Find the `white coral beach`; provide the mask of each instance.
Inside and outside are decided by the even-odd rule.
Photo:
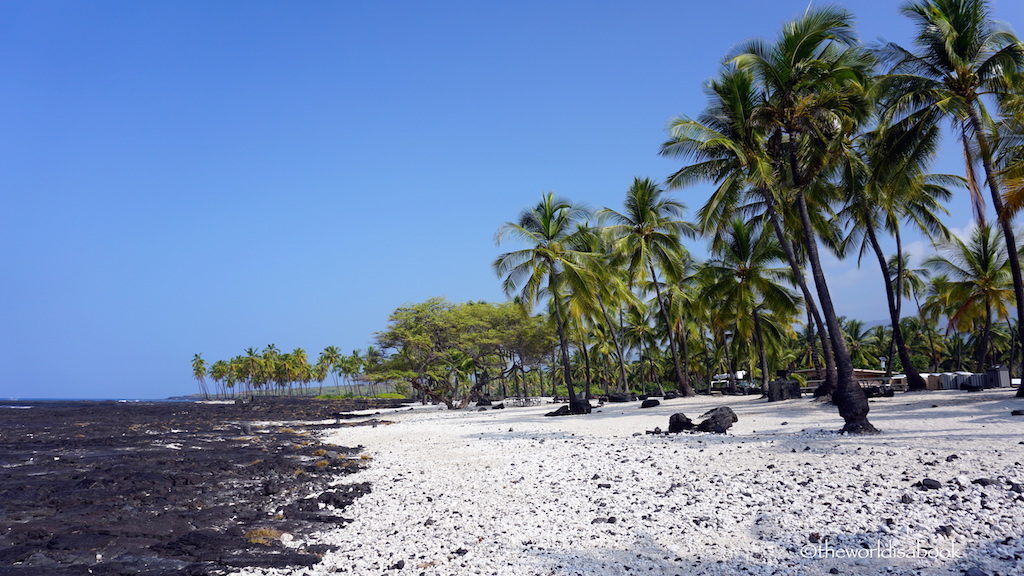
[[[380,416],[395,423],[386,426],[347,428],[332,433],[331,441],[348,446],[362,444],[372,459],[368,468],[339,482],[371,482],[372,491],[343,512],[353,523],[311,538],[338,547],[318,565],[295,574],[559,575],[592,574],[962,574],[973,568],[990,575],[1024,574],[1024,496],[1014,484],[1024,483],[1024,418],[1009,413],[1024,406],[1009,389],[974,393],[947,391],[908,394],[872,401],[870,419],[884,434],[864,437],[837,436],[841,421],[833,408],[806,399],[769,403],[754,397],[704,397],[669,400],[654,408],[640,410],[638,403],[608,404],[589,416],[544,418],[550,406],[477,412],[419,409]],[[666,428],[670,414],[682,412],[695,420],[702,412],[722,404],[732,407],[740,419],[727,434],[633,435],[657,427]],[[913,485],[926,477],[942,483],[938,489],[923,490]],[[289,572],[249,570],[242,574],[283,574]],[[996,481],[986,486],[972,481],[984,478]]]

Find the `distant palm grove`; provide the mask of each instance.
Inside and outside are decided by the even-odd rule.
[[[588,397],[629,391],[689,395],[722,384],[736,392],[735,374],[745,372],[748,387],[764,391],[777,370],[802,370],[817,387],[814,395],[833,401],[849,433],[876,432],[868,417],[869,405],[853,369],[880,369],[905,374],[908,391],[924,390],[922,372],[981,371],[1003,364],[1019,375],[1024,353],[1024,291],[1014,219],[1024,202],[1024,46],[1008,29],[993,21],[984,0],[915,0],[901,8],[916,34],[912,45],[859,43],[850,13],[840,8],[813,8],[785,26],[774,40],[752,40],[724,57],[719,75],[707,83],[707,106],[696,115],[673,119],[659,153],[680,163],[663,181],[640,177],[624,185],[624,204],[592,211],[550,192],[498,230],[497,242],[513,241],[517,249],[500,255],[492,265],[512,303],[429,301],[397,308],[371,350],[346,356],[329,346],[312,362],[301,349],[283,355],[272,347],[208,365],[198,354],[192,364],[204,392],[208,376],[220,392],[288,390],[339,377],[361,385],[348,393],[399,392],[458,407],[486,396],[565,395],[573,412],[589,412]],[[889,324],[869,327],[838,315],[822,265],[823,252],[873,268],[886,294]],[[946,200],[965,193],[971,199],[976,225],[968,237],[953,237],[944,224]],[[937,174],[929,171],[944,126],[964,154],[963,174]],[[929,238],[936,255],[914,263],[904,248],[908,230]],[[669,195],[701,184],[713,187],[709,198],[702,194],[689,221],[682,203]],[[691,257],[686,242],[706,242],[712,256],[702,263]]]

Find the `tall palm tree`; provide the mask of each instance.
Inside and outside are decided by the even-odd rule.
[[[500,255],[492,265],[503,282],[503,289],[508,296],[516,295],[524,307],[531,308],[546,291],[555,312],[555,321],[561,355],[562,379],[570,399],[570,411],[577,413],[589,412],[589,403],[584,399],[578,399],[571,378],[572,373],[566,329],[567,318],[561,300],[563,291],[589,290],[589,280],[585,270],[585,262],[589,254],[575,249],[579,242],[574,236],[579,233],[577,226],[588,215],[584,209],[549,193],[544,195],[537,205],[522,212],[516,222],[506,222],[495,235],[498,243],[509,237],[528,243],[530,247]]]
[[[988,226],[981,226],[974,230],[968,243],[955,237],[944,247],[942,255],[932,256],[924,264],[943,276],[943,291],[948,302],[954,303],[949,316],[950,325],[962,326],[966,323],[981,323],[980,336],[975,348],[977,368],[983,370],[990,357],[990,346],[993,316],[997,319],[1007,317],[1009,302],[1014,298],[1009,271],[1007,252],[1000,242],[996,231]]]
[[[999,177],[994,165],[991,118],[986,106],[986,95],[1005,95],[1011,85],[1008,78],[1024,70],[1024,46],[1011,32],[996,25],[992,18],[987,0],[915,0],[904,4],[902,11],[916,26],[915,52],[892,42],[878,52],[892,67],[885,81],[893,95],[888,104],[888,115],[896,122],[917,123],[934,123],[944,118],[950,119],[961,141],[965,155],[968,182],[979,226],[984,224],[984,201],[975,177],[975,166],[980,161],[1000,229],[1010,255],[1009,264],[1018,321],[1018,340],[1024,341],[1024,286],[1011,214],[1005,210]]]
[[[752,115],[768,134],[770,153],[777,169],[787,174],[786,187],[798,212],[801,237],[836,361],[838,383],[833,398],[845,423],[843,431],[853,433],[876,433],[876,429],[868,420],[869,405],[862,389],[854,379],[851,359],[822,267],[818,249],[818,235],[810,209],[827,206],[829,187],[821,185],[823,176],[830,170],[836,142],[841,142],[867,119],[870,111],[866,88],[873,60],[856,42],[850,13],[838,8],[808,9],[801,18],[787,24],[775,43],[755,41],[744,46],[733,60],[739,68],[751,71],[761,86],[764,98]]]
[[[933,239],[946,239],[948,231],[941,221],[941,214],[947,212],[940,202],[952,196],[945,184],[961,182],[957,177],[927,174],[925,170],[933,155],[939,132],[932,124],[904,130],[900,127],[883,127],[862,136],[847,151],[842,170],[846,206],[842,213],[852,224],[847,243],[859,243],[861,257],[868,249],[874,254],[884,283],[894,346],[907,378],[909,391],[925,390],[925,382],[911,360],[900,324],[902,293],[902,259],[901,223],[907,220]],[[881,246],[880,235],[884,231],[896,238],[897,250],[895,279],[890,275],[888,262]],[[886,369],[891,373],[892,361]]]
[[[594,289],[586,294],[593,296],[591,310],[594,316],[600,315],[596,322],[604,325],[603,332],[609,337],[614,347],[618,370],[618,389],[623,392],[628,391],[628,378],[625,367],[626,360],[620,334],[622,326],[613,319],[612,312],[618,312],[626,306],[634,304],[638,301],[624,280],[621,268],[621,258],[613,250],[607,234],[602,230],[593,230],[581,226],[579,237],[584,243],[583,250],[592,253],[593,257],[585,260],[588,273],[592,277]]]
[[[675,119],[670,125],[670,138],[661,147],[661,155],[694,161],[668,177],[669,187],[684,187],[694,182],[709,181],[716,184],[716,189],[698,213],[698,223],[702,232],[708,233],[726,226],[735,213],[742,208],[760,206],[763,210],[763,217],[770,225],[792,271],[792,279],[801,291],[808,314],[824,351],[825,380],[815,394],[828,395],[835,390],[837,379],[834,356],[827,329],[805,278],[802,259],[784,220],[788,200],[780,197],[780,187],[776,184],[777,172],[769,156],[766,134],[752,119],[763,97],[751,72],[733,66],[723,70],[719,78],[710,82],[707,90],[709,102],[707,108],[696,120],[683,117]]]
[[[666,326],[672,325],[665,302],[662,298],[661,286],[656,268],[670,275],[679,267],[686,251],[681,244],[682,235],[692,233],[692,227],[681,218],[685,207],[680,203],[665,197],[662,189],[650,179],[636,178],[628,190],[623,213],[606,207],[599,214],[612,222],[607,228],[615,240],[615,249],[627,259],[629,272],[633,278],[647,274],[656,294],[659,309]],[[682,368],[673,332],[670,328],[667,332],[668,345],[674,365],[679,392],[685,396],[695,395],[686,374]]]
[[[337,390],[339,386],[337,369],[341,363],[343,355],[339,348],[335,346],[326,346],[321,353],[318,359],[318,363],[325,366],[327,372],[332,374],[335,388]],[[320,393],[322,394],[322,379]]]
[[[204,399],[208,399],[209,397],[208,391],[206,386],[205,379],[207,372],[207,364],[200,354],[194,354],[192,362],[193,375],[199,385],[200,390],[204,397]]]
[[[722,304],[721,308],[735,314],[732,323],[736,329],[736,340],[754,343],[757,351],[763,391],[767,395],[769,374],[764,339],[763,316],[773,310],[784,311],[791,314],[798,308],[798,298],[781,284],[789,278],[788,270],[775,266],[785,258],[781,249],[772,237],[759,233],[741,219],[733,219],[727,233],[713,244],[713,250],[717,257],[704,265],[703,270],[709,279],[705,287],[705,294],[711,299]]]
[[[937,370],[936,345],[934,341],[933,324],[925,314],[921,302],[921,296],[927,289],[930,272],[927,268],[915,268],[911,266],[909,255],[904,253],[902,256],[896,255],[891,256],[888,261],[888,274],[901,299],[910,298],[914,301],[920,326],[925,333],[928,343],[929,352],[928,356],[931,362],[930,368],[933,372]]]

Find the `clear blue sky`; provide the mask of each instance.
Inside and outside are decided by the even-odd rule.
[[[807,6],[806,0],[683,2],[435,2],[5,2],[0,5],[0,104],[5,112],[0,137],[0,238],[6,254],[0,286],[0,397],[160,397],[194,391],[188,362],[196,351],[211,360],[230,357],[248,346],[304,347],[313,357],[326,345],[363,349],[396,306],[428,298],[504,300],[490,263],[501,250],[492,242],[495,229],[549,190],[596,207],[618,205],[633,176],[665,177],[676,165],[656,155],[671,116],[699,113],[704,104],[703,85],[732,46],[752,37],[769,37]],[[877,269],[833,262],[829,270],[841,313],[869,320],[886,318]],[[912,30],[891,1],[845,2],[854,11],[862,38],[907,41]],[[1024,29],[1024,2],[998,0],[996,17]],[[935,170],[961,173],[957,148],[947,143]],[[951,226],[965,227],[971,218],[962,197],[952,204]],[[694,189],[678,194],[691,207],[699,206],[708,190]]]

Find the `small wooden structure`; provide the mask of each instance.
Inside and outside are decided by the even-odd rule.
[[[906,376],[902,374],[895,374],[887,376],[885,370],[878,370],[854,368],[854,379],[863,387],[890,387],[896,391],[906,391]],[[804,391],[813,391],[824,379],[824,374],[815,369],[793,370],[789,373],[802,375],[805,381]]]

